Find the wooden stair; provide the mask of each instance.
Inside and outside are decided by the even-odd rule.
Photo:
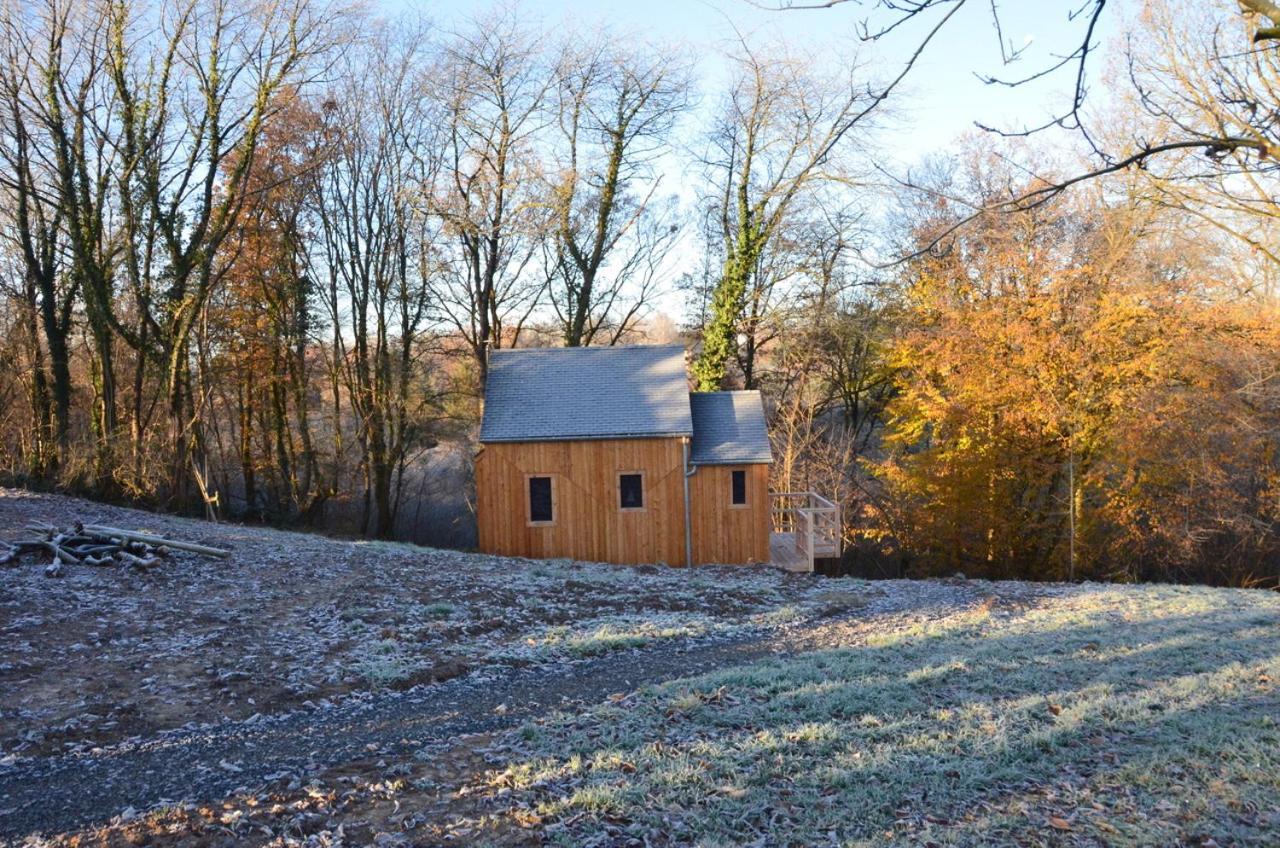
[[[771,563],[785,570],[796,572],[813,572],[815,560],[840,557],[843,532],[840,509],[835,503],[813,492],[771,493],[772,509],[772,531],[770,537]]]

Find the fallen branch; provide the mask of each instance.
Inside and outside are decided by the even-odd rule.
[[[223,549],[182,541],[174,540],[143,533],[139,533],[101,525],[84,525],[84,531],[97,535],[108,536],[152,546],[161,546],[177,550],[181,550],[218,558],[226,558],[230,556],[230,551]]]
[[[80,564],[81,560],[67,551],[59,543],[52,541],[45,541],[41,545],[54,554],[55,558],[67,563],[74,564]]]
[[[0,565],[17,565],[25,555],[50,556],[44,573],[51,577],[63,576],[63,565],[103,566],[117,564],[144,571],[156,567],[173,549],[212,557],[227,558],[231,553],[224,549],[101,525],[76,525],[67,531],[46,523],[35,523],[26,528],[36,537],[12,541],[0,540]]]

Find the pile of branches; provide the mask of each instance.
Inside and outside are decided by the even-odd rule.
[[[118,565],[144,571],[154,568],[175,549],[220,558],[229,557],[229,551],[213,547],[105,526],[77,523],[67,529],[45,524],[29,524],[26,528],[34,537],[13,541],[0,540],[0,565],[19,565],[26,559],[46,564],[45,575],[52,577],[62,576],[65,565],[106,566]]]

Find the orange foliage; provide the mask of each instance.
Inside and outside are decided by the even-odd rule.
[[[306,510],[314,502],[317,473],[307,417],[308,375],[312,285],[306,265],[308,172],[314,167],[323,135],[319,113],[289,90],[277,99],[277,111],[256,152],[246,185],[246,207],[229,241],[218,298],[209,311],[217,346],[213,367],[226,375],[220,384],[238,393],[232,403],[239,411],[240,461],[246,511],[285,516]]]
[[[927,571],[956,571],[992,577],[1243,580],[1275,571],[1278,466],[1273,442],[1280,429],[1280,334],[1274,310],[1254,304],[1214,304],[1202,284],[1151,254],[1130,212],[1040,210],[1024,216],[987,221],[958,240],[945,255],[918,262],[904,291],[906,318],[889,355],[897,376],[897,393],[889,407],[885,457],[869,465],[885,486],[880,527]]]

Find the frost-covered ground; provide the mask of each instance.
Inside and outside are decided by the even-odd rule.
[[[830,610],[823,584],[761,568],[629,568],[568,562],[534,562],[383,543],[334,541],[319,536],[193,521],[56,496],[0,488],[0,538],[18,538],[27,523],[97,522],[231,548],[234,555],[225,561],[177,553],[153,572],[68,565],[64,578],[49,578],[34,564],[0,570],[0,761],[99,747],[181,726],[278,713],[369,691],[400,690],[451,678],[483,666],[567,661],[666,640],[726,638],[754,628],[778,628]]]
[[[829,640],[797,656],[671,682],[580,713],[535,722],[504,743],[504,766],[488,773],[484,786],[503,795],[507,809],[535,816],[551,844],[878,844],[943,845],[1016,844],[1275,845],[1280,829],[1280,594],[1203,588],[1063,586],[1029,604],[1005,604],[1000,597],[920,626],[828,633]]]
[[[589,705],[573,706],[505,732],[461,738],[431,757],[358,763],[317,776],[302,788],[267,787],[214,804],[187,804],[83,834],[103,844],[421,845],[458,844],[605,846],[862,845],[1274,845],[1280,827],[1280,596],[1265,592],[1168,587],[1043,586],[947,581],[878,584],[913,601],[892,611],[871,604],[782,637],[787,655],[612,694]]]
[[[961,580],[860,582],[785,576],[762,569],[667,570],[524,562],[186,522],[8,491],[0,499],[0,524],[91,517],[236,547],[230,564],[184,558],[146,577],[73,569],[59,582],[31,572],[0,571],[3,720],[19,739],[0,777],[28,788],[52,774],[38,758],[51,744],[20,739],[22,730],[43,726],[31,713],[89,697],[75,688],[92,680],[103,699],[180,699],[196,717],[288,709],[256,696],[281,678],[308,700],[358,691],[373,713],[300,711],[272,732],[254,730],[264,753],[272,737],[329,738],[349,751],[320,768],[249,778],[250,761],[212,762],[214,771],[236,768],[231,795],[203,793],[194,770],[187,798],[149,812],[143,804],[87,828],[29,838],[30,845],[852,845],[1273,845],[1280,824],[1280,594],[1167,586],[1032,585]],[[81,760],[121,774],[179,744],[176,738],[155,749],[123,743],[56,760],[65,779]],[[455,677],[447,708],[465,730],[429,737],[433,669]],[[502,685],[507,666],[519,666],[520,683]],[[412,700],[389,689],[422,682]],[[246,677],[202,672],[208,662]],[[113,729],[85,721],[91,739]]]

